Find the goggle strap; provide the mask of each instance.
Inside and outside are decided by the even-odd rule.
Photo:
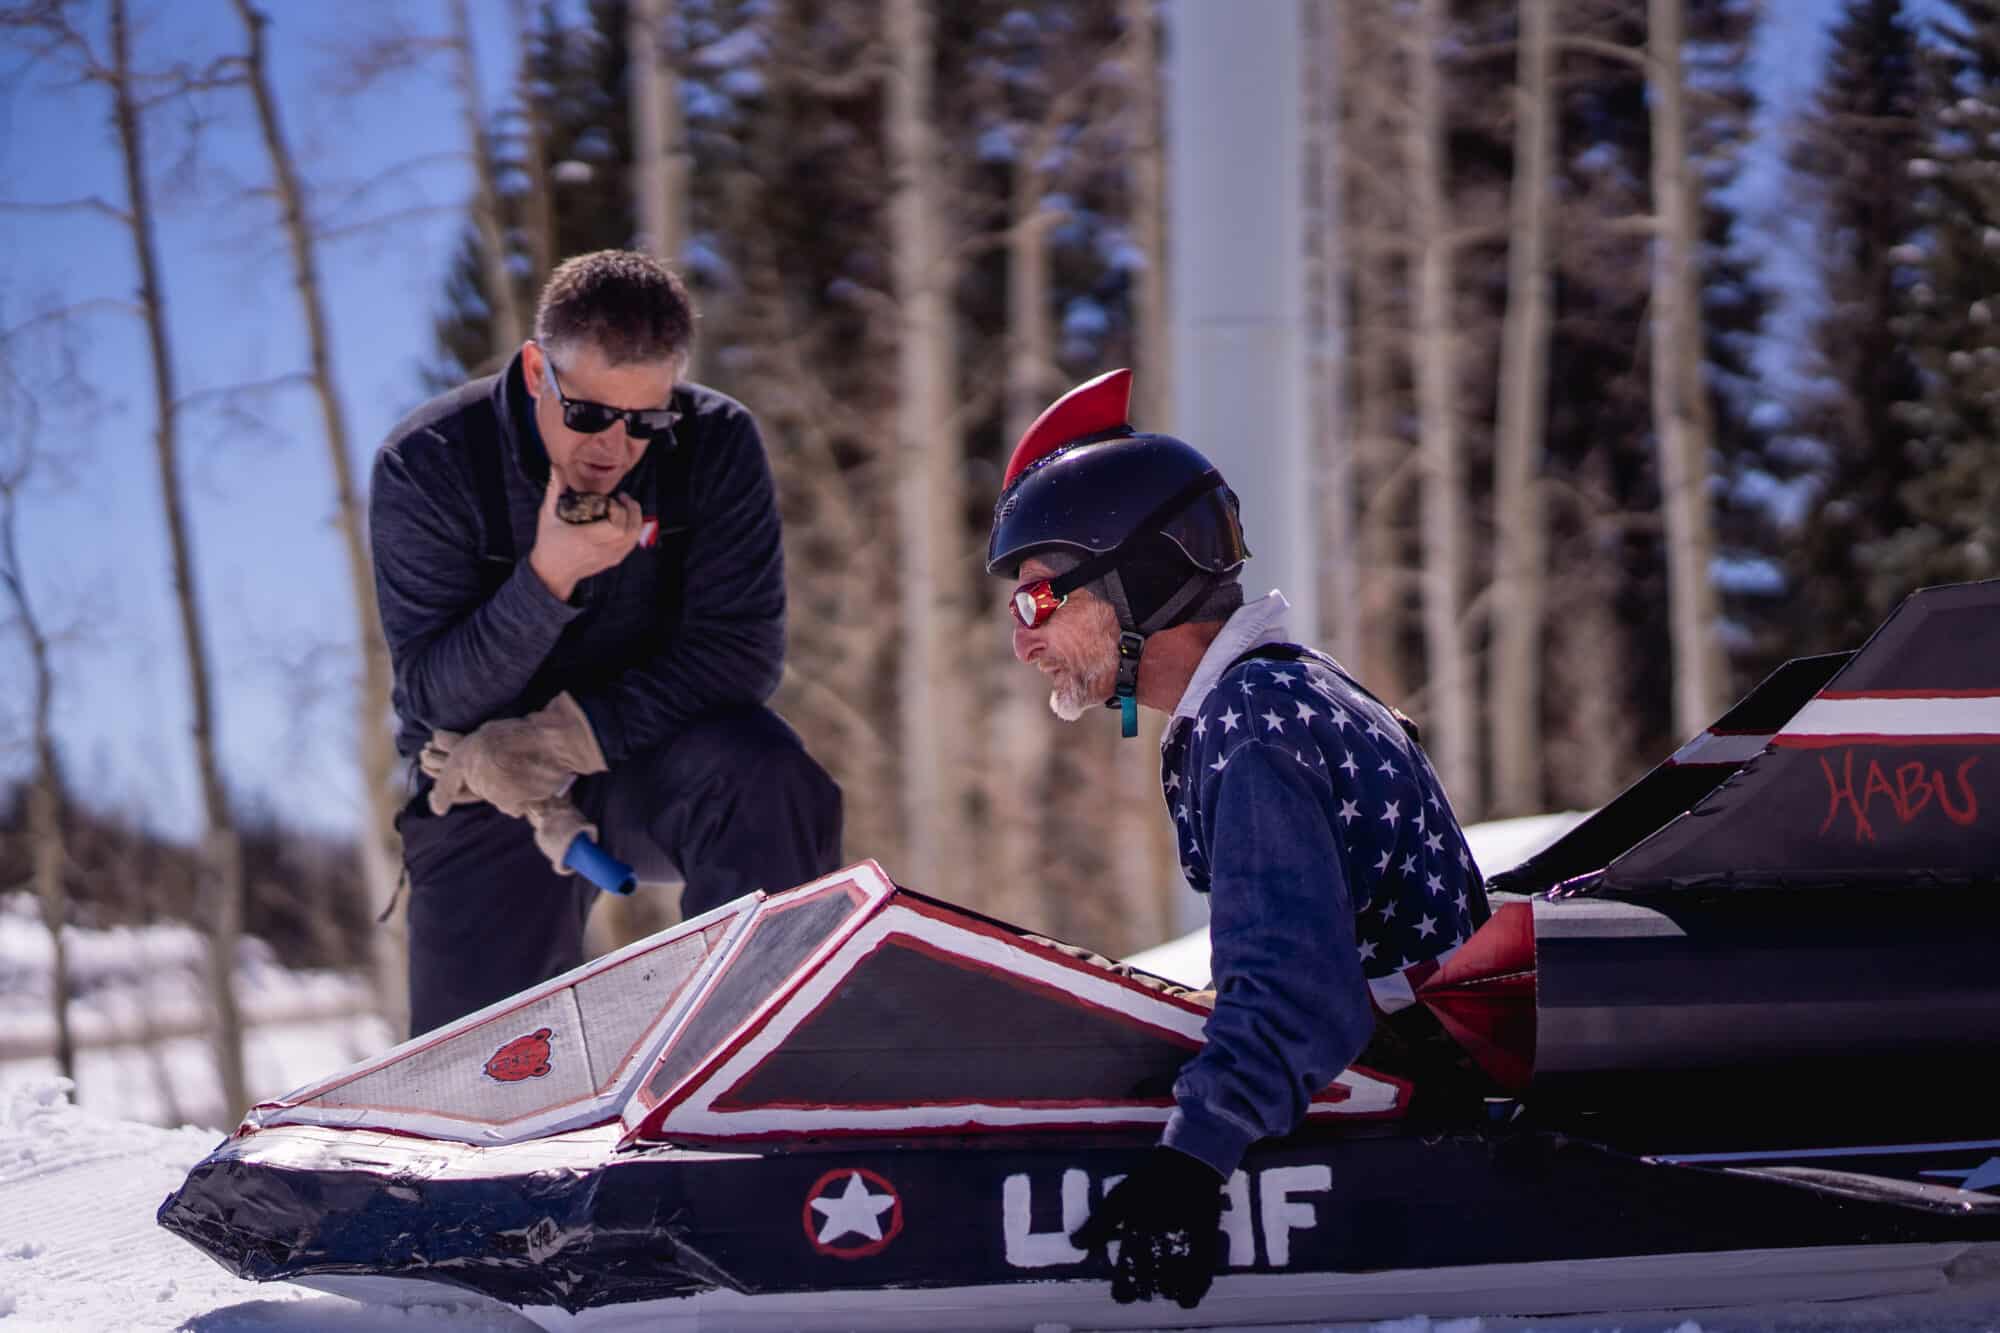
[[[1127,538],[1109,550],[1088,558],[1071,570],[1050,581],[1051,591],[1061,598],[1116,566],[1129,549],[1204,494],[1223,485],[1219,471],[1210,469],[1183,487],[1140,520]]]

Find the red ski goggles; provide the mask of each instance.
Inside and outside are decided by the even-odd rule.
[[[1067,594],[1055,592],[1051,579],[1042,579],[1021,585],[1013,593],[1011,599],[1011,611],[1017,622],[1025,628],[1034,629],[1044,625],[1067,600]]]

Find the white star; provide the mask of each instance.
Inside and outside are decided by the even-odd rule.
[[[1224,727],[1225,734],[1233,730],[1242,716],[1235,712],[1232,708],[1219,717]]]
[[[1176,771],[1167,774],[1165,781],[1165,789],[1170,792],[1179,790],[1181,783],[1180,774]]]
[[[1433,810],[1437,810],[1441,808],[1437,797],[1435,793],[1430,793],[1427,798],[1427,803]]]
[[[1372,960],[1376,951],[1377,946],[1374,941],[1363,940],[1358,945],[1358,956],[1363,961]]]
[[[1462,869],[1470,869],[1470,862],[1467,850],[1462,844],[1458,850],[1457,859]]]
[[[1398,971],[1405,971],[1414,966],[1414,961],[1405,956],[1399,960],[1398,967]]]
[[[1386,804],[1385,810],[1381,816],[1382,821],[1392,826],[1397,825],[1400,819],[1399,802],[1390,802]]]
[[[1427,915],[1420,919],[1415,928],[1420,937],[1428,937],[1436,932],[1437,920]]]
[[[1415,821],[1415,826],[1418,832],[1426,832],[1426,817],[1420,805],[1416,812]]]
[[[1224,755],[1219,755],[1214,763],[1208,766],[1213,771],[1219,773],[1224,770],[1228,761],[1228,757]]]
[[[1434,895],[1442,893],[1444,886],[1440,876],[1433,873],[1427,876],[1428,891]]]
[[[1391,762],[1386,760],[1379,766],[1378,771],[1382,772],[1392,779],[1397,776],[1397,771]]]
[[[1194,727],[1194,733],[1197,737],[1201,737],[1205,736],[1205,718],[1198,715],[1195,720]]]
[[[1384,851],[1374,868],[1378,872],[1385,871],[1389,864],[1391,859],[1391,852]]]
[[[819,1243],[826,1244],[844,1235],[857,1234],[871,1241],[883,1239],[879,1216],[895,1206],[894,1195],[876,1195],[871,1193],[859,1172],[851,1172],[844,1193],[837,1198],[827,1194],[813,1199],[810,1206],[827,1218],[817,1237]]]
[[[1343,710],[1337,707],[1331,710],[1331,717],[1335,721],[1337,728],[1345,728],[1352,725],[1352,721],[1349,715]]]
[[[1366,735],[1372,739],[1382,739],[1386,738],[1386,733],[1381,730],[1374,720],[1371,719],[1366,729]]]
[[[1431,852],[1441,852],[1443,844],[1441,835],[1434,832],[1425,837],[1425,848]]]
[[[1356,802],[1344,799],[1338,817],[1345,823],[1351,823],[1360,813]]]
[[[1283,726],[1283,719],[1272,710],[1268,710],[1261,717],[1266,722],[1269,729],[1275,731],[1281,731]]]
[[[1254,692],[1255,687],[1253,682],[1247,675],[1240,683],[1240,689],[1246,696]]]
[[[1270,679],[1272,683],[1282,686],[1288,686],[1293,682],[1294,678],[1289,672],[1281,671],[1274,671]]]
[[[1417,858],[1413,855],[1408,855],[1403,861],[1401,867],[1401,873],[1406,876],[1413,875],[1417,867]]]
[[[1297,720],[1306,723],[1310,723],[1316,715],[1316,711],[1303,701],[1299,701],[1296,705],[1297,711]]]
[[[1393,899],[1385,900],[1380,912],[1381,917],[1384,922],[1392,920],[1395,914],[1396,903]]]
[[[1458,911],[1462,914],[1467,910],[1468,902],[1466,895],[1462,889],[1456,897],[1455,902]]]
[[[1177,819],[1184,821],[1189,818],[1189,809],[1186,803],[1184,802],[1176,807],[1176,815]]]
[[[1349,774],[1350,778],[1354,776],[1358,773],[1358,766],[1352,758],[1351,753],[1344,755],[1344,761],[1339,767]]]
[[[1296,752],[1297,761],[1303,766],[1310,768],[1313,766],[1313,760],[1309,759],[1306,753],[1302,750]]]

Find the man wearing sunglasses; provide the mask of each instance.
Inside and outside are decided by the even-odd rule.
[[[413,796],[398,817],[408,881],[412,1033],[424,1032],[583,962],[583,925],[598,891],[561,865],[570,841],[584,831],[646,880],[683,880],[682,914],[692,916],[755,889],[782,890],[838,867],[841,793],[767,703],[782,670],[784,595],[779,525],[768,462],[751,414],[723,394],[683,381],[694,316],[678,276],[645,254],[609,250],[567,260],[551,276],[538,303],[534,333],[504,370],[429,402],[395,428],[373,466],[370,518],[380,613],[393,664],[399,752],[412,761]]]
[[[1121,1303],[1163,1295],[1191,1309],[1208,1290],[1217,1264],[1221,1190],[1254,1141],[1295,1130],[1313,1096],[1352,1062],[1413,1079],[1412,1114],[1453,1116],[1475,1092],[1467,1063],[1414,999],[1414,987],[1489,914],[1481,879],[1413,727],[1326,656],[1288,641],[1280,592],[1246,604],[1238,576],[1248,554],[1236,498],[1207,459],[1180,439],[1137,432],[1128,422],[1130,371],[1118,370],[1079,386],[1047,409],[1018,442],[1005,474],[989,541],[988,572],[1013,579],[1014,654],[1050,680],[1052,710],[1071,722],[1101,703],[1117,710],[1130,737],[1140,705],[1171,715],[1162,746],[1163,787],[1187,882],[1208,897],[1214,1002],[1203,1048],[1181,1070],[1161,1143],[1099,1202],[1072,1242],[1094,1253],[1117,1243],[1112,1292]]]

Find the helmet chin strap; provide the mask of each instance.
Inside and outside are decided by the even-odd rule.
[[[1187,579],[1175,593],[1143,623],[1135,625],[1130,604],[1117,569],[1104,574],[1104,586],[1119,622],[1118,669],[1112,696],[1105,701],[1105,706],[1121,711],[1121,738],[1134,738],[1138,735],[1136,691],[1140,663],[1147,638],[1153,633],[1168,627],[1188,608],[1206,593],[1211,581],[1209,576],[1199,573]]]

